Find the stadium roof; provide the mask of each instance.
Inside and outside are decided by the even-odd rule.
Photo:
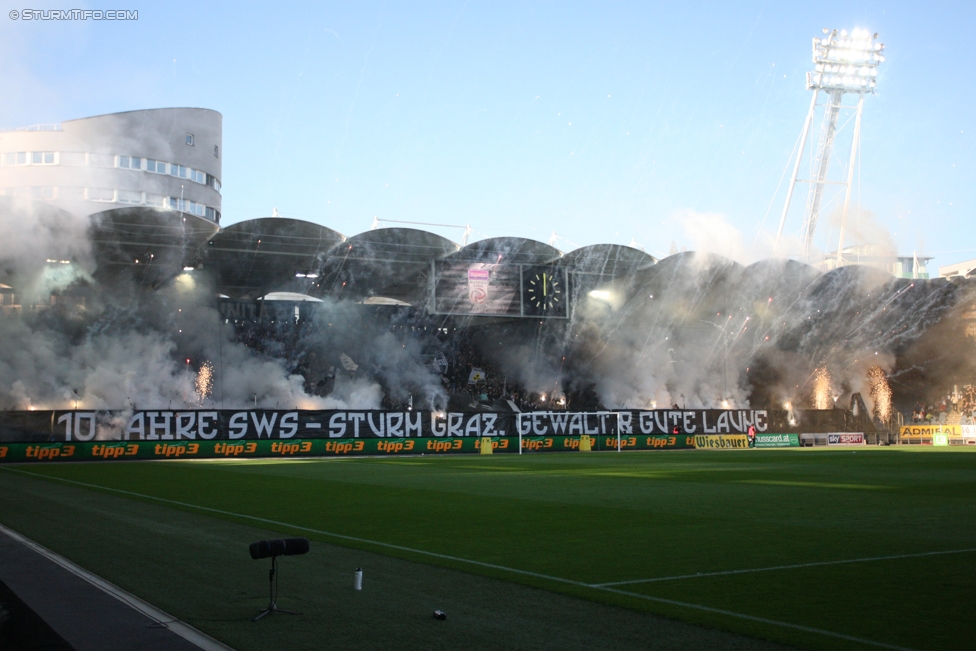
[[[197,251],[218,229],[211,221],[187,213],[144,207],[133,207],[109,210],[91,215],[90,237],[97,266],[93,275],[101,282],[110,282],[121,277],[131,277],[141,284],[156,287],[180,273],[185,263],[187,252]]]
[[[308,293],[318,296],[328,295],[359,300],[375,295],[413,304],[417,302],[426,291],[426,276],[431,261],[442,258],[458,250],[458,245],[443,237],[429,232],[407,228],[386,228],[371,230],[349,238],[332,249],[318,268],[318,278]]]
[[[497,237],[477,241],[462,248],[448,259],[457,262],[476,262],[498,264],[542,264],[551,262],[560,258],[562,254],[559,250],[547,244],[529,239],[517,237]]]
[[[242,221],[223,229],[211,238],[202,252],[203,268],[214,274],[219,292],[233,298],[256,298],[273,291],[292,291],[305,294],[308,284],[307,275],[316,271],[327,252],[346,239],[334,230],[306,221],[276,217]]]

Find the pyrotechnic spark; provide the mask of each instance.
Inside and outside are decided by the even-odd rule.
[[[830,386],[831,382],[831,377],[826,367],[822,366],[815,371],[814,388],[814,405],[815,409],[822,410],[829,409],[833,407],[831,396]]]
[[[888,423],[892,413],[892,392],[888,383],[884,372],[880,366],[871,366],[868,371],[868,377],[870,384],[870,394],[874,403],[874,415],[884,423]]]
[[[213,366],[209,361],[205,361],[202,365],[196,377],[195,384],[196,391],[201,401],[205,400],[211,396],[213,384]]]

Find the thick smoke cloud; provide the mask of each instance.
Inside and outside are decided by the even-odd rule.
[[[369,378],[345,380],[328,398],[311,395],[305,390],[303,377],[291,371],[286,357],[260,354],[236,341],[232,327],[224,322],[216,308],[215,291],[204,280],[185,274],[157,292],[123,281],[107,285],[95,283],[87,271],[93,268],[88,218],[32,203],[6,200],[0,206],[0,282],[16,288],[22,313],[0,316],[0,409],[58,408],[125,409],[143,406],[189,407],[214,404],[228,408],[249,405],[311,408],[378,407],[381,387]],[[195,381],[203,363],[212,364],[215,377],[210,395],[201,395]]]
[[[858,392],[870,406],[869,370],[880,366],[903,401],[922,390],[940,365],[958,379],[974,375],[969,356],[954,354],[965,339],[963,319],[975,299],[968,283],[900,280],[868,267],[845,267],[823,274],[797,261],[769,259],[746,266],[721,255],[689,252],[674,255],[653,264],[619,249],[599,249],[575,261],[574,306],[569,319],[491,319],[427,314],[422,307],[362,305],[362,297],[327,297],[318,303],[263,302],[261,318],[241,321],[226,312],[206,271],[185,272],[156,289],[121,279],[107,279],[95,271],[87,218],[5,199],[0,217],[0,282],[17,288],[24,312],[0,318],[0,409],[83,407],[126,410],[153,407],[377,408],[385,406],[443,409],[469,390],[466,380],[469,367],[486,367],[497,390],[539,397],[534,406],[547,408],[561,398],[569,409],[683,407],[812,407],[817,377],[830,400],[843,407]],[[201,391],[201,375],[212,371],[212,383]],[[437,358],[451,365],[446,382]]]
[[[968,284],[959,285],[940,280],[901,280],[869,267],[849,266],[823,274],[802,263],[786,260],[767,260],[745,267],[715,254],[685,253],[672,256],[653,266],[604,283],[595,291],[579,291],[573,317],[568,324],[548,323],[536,337],[550,351],[544,369],[564,357],[560,382],[567,387],[591,387],[601,405],[608,407],[648,408],[669,406],[706,407],[782,406],[813,407],[817,369],[827,370],[831,402],[845,407],[856,392],[872,407],[867,379],[870,367],[878,366],[895,380],[910,370],[903,367],[920,347],[933,347],[932,340],[940,340],[942,350],[958,349],[964,341],[957,328],[936,327],[974,299]],[[512,361],[512,355],[498,354],[495,359]]]

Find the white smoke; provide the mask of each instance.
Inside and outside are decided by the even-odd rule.
[[[308,395],[303,386],[304,378],[289,371],[286,360],[263,356],[233,340],[231,327],[224,325],[215,306],[213,289],[181,277],[157,293],[123,283],[109,288],[96,286],[88,272],[93,268],[88,219],[38,203],[4,198],[0,206],[0,279],[16,289],[22,308],[20,314],[0,315],[0,409],[58,408],[119,409],[166,406],[193,407],[209,401],[195,393],[195,374],[203,360],[213,364],[216,376],[209,404],[229,408],[254,405],[271,408],[376,408],[382,391],[376,383],[363,378],[341,382],[329,398]],[[189,351],[190,363],[181,356]]]

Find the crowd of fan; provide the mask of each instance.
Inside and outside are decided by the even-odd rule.
[[[445,390],[452,394],[470,395],[472,402],[488,403],[499,400],[511,401],[522,411],[541,410],[566,410],[566,400],[560,396],[548,395],[544,392],[530,392],[508,377],[476,350],[472,344],[460,343],[453,354],[447,357],[447,370],[441,375]]]
[[[462,341],[450,346],[450,353],[434,356],[433,371],[439,374],[445,391],[455,396],[470,396],[470,402],[486,404],[501,400],[509,400],[522,411],[545,410],[564,410],[568,407],[566,398],[553,391],[530,391],[511,380],[469,342]],[[305,378],[305,390],[312,395],[327,396],[332,392],[338,375],[346,373],[331,356],[303,349],[302,341],[314,325],[304,321],[297,323],[290,320],[247,319],[234,323],[236,341],[265,356],[282,359],[289,355],[293,357],[291,371]],[[410,396],[393,398],[392,387],[387,387],[381,399],[381,408],[394,411],[414,408]]]
[[[952,391],[939,398],[932,404],[915,403],[912,415],[912,424],[946,424],[951,414],[956,413],[960,414],[959,420],[960,424],[967,425],[976,424],[976,386],[970,385],[964,385],[960,392]]]

